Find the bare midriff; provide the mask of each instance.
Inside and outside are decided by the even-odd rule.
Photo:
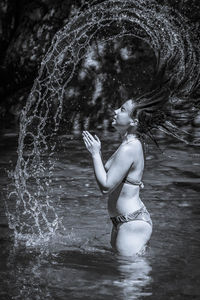
[[[111,218],[112,217],[113,217],[121,215],[125,215],[133,212],[141,208],[143,204],[143,203],[140,198],[140,187],[137,185],[122,182],[121,184],[120,184],[113,190],[108,194],[108,212]],[[132,165],[128,173],[128,178],[132,179],[132,181],[140,181],[142,177],[144,166],[144,159],[143,152],[141,152],[141,158]],[[113,158],[118,150],[114,153],[114,154],[108,161],[106,164],[106,170],[108,170],[111,164]]]
[[[124,183],[121,183],[115,190],[110,193],[109,192],[108,203],[108,212],[110,216],[111,217],[128,214],[133,212],[141,208],[142,204],[142,202],[139,196],[140,189],[139,186],[136,186]]]

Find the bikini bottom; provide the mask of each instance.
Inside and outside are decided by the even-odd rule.
[[[152,221],[149,213],[144,205],[140,208],[140,209],[133,212],[134,213],[129,213],[125,215],[121,215],[113,217],[110,218],[115,228],[117,228],[119,224],[125,223],[127,222],[141,220],[148,223],[151,227],[152,225]]]

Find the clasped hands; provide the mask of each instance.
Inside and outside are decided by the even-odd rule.
[[[84,131],[82,132],[83,140],[88,151],[93,155],[98,154],[96,153],[100,153],[101,147],[101,143],[98,137],[96,136],[98,135],[94,135],[94,138],[88,131]]]

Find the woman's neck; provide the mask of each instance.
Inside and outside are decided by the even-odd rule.
[[[121,132],[120,135],[121,135],[122,143],[124,143],[129,142],[138,138],[138,135],[135,128],[131,128],[131,129],[124,131],[126,132]]]
[[[122,143],[127,143],[133,140],[137,139],[137,135],[133,133],[125,133],[122,137]]]

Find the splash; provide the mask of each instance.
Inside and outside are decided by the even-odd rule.
[[[63,104],[70,92],[68,88],[74,77],[81,68],[91,52],[93,42],[97,41],[102,47],[110,41],[116,41],[126,37],[140,39],[153,50],[156,60],[156,69],[160,70],[164,65],[168,65],[166,72],[173,75],[174,94],[170,104],[181,107],[187,106],[192,111],[198,110],[199,103],[192,101],[188,102],[188,96],[199,88],[199,54],[192,35],[187,24],[187,20],[177,12],[166,6],[160,5],[155,1],[147,0],[128,1],[122,0],[111,0],[98,3],[94,1],[90,3],[84,2],[82,6],[63,28],[55,34],[50,47],[42,61],[38,76],[35,81],[21,116],[17,165],[12,175],[14,180],[14,188],[9,197],[10,201],[16,201],[14,212],[8,209],[8,217],[10,226],[14,231],[16,239],[30,239],[36,236],[43,240],[55,234],[63,224],[55,209],[55,204],[58,200],[53,192],[55,186],[54,173],[56,161],[56,137],[62,118]]]

